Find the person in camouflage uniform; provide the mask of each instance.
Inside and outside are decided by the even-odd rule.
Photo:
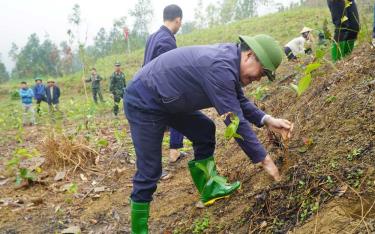
[[[86,80],[84,81],[89,82],[93,83],[92,84],[92,92],[93,98],[95,103],[98,103],[97,96],[99,96],[100,101],[103,102],[103,97],[101,91],[100,81],[102,80],[101,76],[98,75],[96,69],[97,68],[92,68],[91,71],[92,72],[90,77]]]
[[[113,111],[116,117],[118,115],[119,107],[119,101],[120,103],[122,96],[123,98],[123,93],[126,86],[126,82],[124,73],[121,70],[121,64],[118,62],[116,62],[115,65],[115,70],[113,74],[111,75],[110,80],[110,91],[113,95],[114,100],[114,104]]]

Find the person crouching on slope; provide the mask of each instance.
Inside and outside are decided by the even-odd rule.
[[[131,84],[126,88],[124,102],[125,113],[129,123],[137,158],[136,164],[137,170],[133,178],[133,189],[131,195],[131,233],[148,233],[148,223],[150,203],[162,171],[161,155],[162,149],[162,140],[165,128],[169,125],[184,135],[193,143],[194,157],[188,164],[192,179],[200,195],[201,202],[206,206],[213,204],[216,200],[230,196],[240,187],[240,182],[227,183],[224,177],[219,176],[214,162],[215,138],[215,125],[213,121],[203,114],[200,110],[211,107],[215,108],[220,116],[230,112],[237,115],[240,120],[237,132],[243,139],[235,139],[253,163],[261,163],[264,169],[277,181],[281,180],[279,172],[272,159],[251,129],[249,122],[261,128],[265,126],[278,133],[290,138],[293,125],[289,121],[275,118],[263,112],[245,97],[242,87],[259,80],[264,76],[274,81],[274,73],[282,60],[282,51],[279,45],[272,37],[265,35],[258,35],[253,37],[245,36],[240,37],[240,44],[231,43],[203,46],[194,46],[178,48],[167,52],[155,58],[136,73]],[[227,116],[225,123],[230,125],[230,120]]]
[[[297,55],[304,54],[311,54],[312,52],[311,45],[312,47],[313,38],[311,33],[313,29],[306,27],[304,27],[301,31],[301,36],[298,37],[293,39],[286,44],[284,48],[284,51],[289,61],[290,60],[295,60],[297,59]]]

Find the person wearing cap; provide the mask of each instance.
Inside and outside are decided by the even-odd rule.
[[[305,27],[300,32],[301,36],[298,37],[293,39],[287,43],[284,47],[284,51],[289,61],[290,60],[295,60],[297,59],[297,55],[304,54],[309,54],[312,52],[311,45],[312,47],[313,38],[311,33],[312,29],[307,27]]]
[[[53,79],[49,79],[47,82],[46,93],[46,99],[49,106],[49,112],[53,115],[55,111],[59,111],[60,113],[59,106],[60,88],[56,85],[54,80]]]
[[[130,197],[131,201],[131,225],[132,233],[147,233],[150,203],[162,171],[161,154],[163,134],[166,126],[171,126],[180,132],[192,142],[194,151],[194,160],[189,161],[188,165],[192,179],[199,193],[201,202],[206,206],[213,204],[216,200],[230,196],[240,187],[240,182],[227,183],[225,178],[218,175],[213,157],[215,148],[215,125],[213,121],[203,114],[200,110],[211,107],[215,108],[219,115],[224,115],[230,112],[238,116],[240,121],[237,132],[242,138],[235,138],[239,145],[253,163],[261,163],[264,169],[277,181],[281,180],[279,172],[272,159],[258,139],[248,123],[261,127],[265,126],[289,139],[293,126],[289,121],[272,117],[259,109],[245,97],[242,87],[267,75],[270,80],[275,80],[275,70],[281,64],[283,54],[279,45],[272,37],[265,35],[258,35],[253,37],[245,36],[240,37],[240,44],[231,43],[203,46],[194,46],[178,48],[167,52],[154,59],[136,73],[131,84],[127,87],[124,97],[124,109],[130,126],[131,134],[137,157],[136,164],[137,170],[133,178],[133,189]],[[224,123],[231,124],[228,114]]]
[[[102,77],[97,74],[96,68],[92,68],[91,70],[91,74],[89,78],[84,81],[87,82],[91,82],[92,93],[94,102],[97,104],[98,103],[97,96],[99,96],[100,101],[103,102],[104,102],[103,97],[101,91],[101,87],[100,83],[102,79]]]
[[[111,76],[110,77],[110,86],[109,90],[113,95],[114,100],[114,104],[113,111],[115,116],[119,115],[118,114],[119,108],[119,101],[120,103],[122,96],[123,98],[123,93],[126,86],[126,82],[124,73],[121,70],[121,65],[118,61],[115,64],[115,70]]]
[[[35,101],[36,99],[36,105],[37,103],[36,110],[37,114],[40,115],[40,109],[41,103],[42,101],[47,102],[46,95],[46,86],[42,83],[42,79],[41,77],[37,77],[36,79],[35,77],[35,84],[33,88],[34,96]]]
[[[150,35],[147,40],[144,54],[144,58],[143,67],[152,60],[157,57],[166,52],[177,48],[176,39],[174,35],[178,32],[181,26],[182,19],[183,15],[182,10],[179,6],[173,4],[165,7],[163,11],[163,15],[164,25],[162,25],[158,31]],[[169,156],[169,163],[175,163],[179,161],[187,155],[179,150],[183,147],[183,135],[173,128],[169,128],[170,133]],[[167,178],[169,174],[163,170],[162,179]]]
[[[360,29],[360,24],[358,12],[355,0],[326,0],[332,17],[332,21],[335,27],[334,40],[332,44],[331,52],[332,60],[335,62],[350,54],[354,47],[355,40],[357,39],[358,33]]]

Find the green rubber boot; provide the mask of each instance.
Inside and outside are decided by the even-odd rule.
[[[231,184],[227,183],[226,178],[218,175],[213,156],[203,160],[193,160],[188,163],[189,168],[193,181],[197,188],[200,194],[200,198],[204,205],[207,206],[211,205],[219,199],[226,198],[240,188],[241,182],[237,181]]]
[[[148,234],[148,223],[149,213],[150,203],[143,203],[131,201],[131,234]]]
[[[337,42],[333,42],[331,51],[332,59],[335,63],[336,62],[344,57],[348,55],[353,51],[355,40],[346,40],[348,41],[343,41],[336,43]]]
[[[335,63],[336,62],[342,58],[345,51],[345,41],[340,41],[342,42],[333,42],[332,44],[331,53],[332,59]]]

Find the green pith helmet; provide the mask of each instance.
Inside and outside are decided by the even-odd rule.
[[[275,79],[275,72],[281,62],[283,57],[283,53],[278,43],[275,39],[270,36],[262,34],[251,37],[252,36],[239,36],[239,39],[243,42],[247,44],[256,55],[262,65],[265,73],[271,82]]]
[[[42,81],[42,78],[41,77],[37,77],[33,80],[38,81],[38,80]]]
[[[115,66],[121,66],[121,63],[118,61],[116,61],[115,64]]]

